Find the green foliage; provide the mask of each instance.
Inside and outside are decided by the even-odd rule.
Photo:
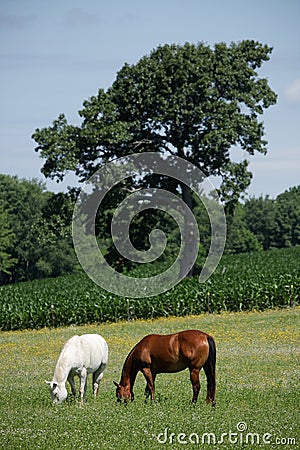
[[[11,177],[7,175],[0,175],[0,196],[1,202],[6,211],[9,216],[11,227],[15,237],[14,247],[11,250],[11,256],[19,263],[14,266],[11,276],[13,280],[18,279],[29,279],[33,264],[37,257],[36,252],[38,251],[35,240],[36,234],[34,228],[34,224],[39,220],[41,212],[41,203],[43,203],[43,198],[44,186],[34,180],[30,181],[24,180],[19,181],[16,177]]]
[[[233,162],[228,164],[224,174],[222,183],[220,187],[219,192],[221,200],[225,205],[225,211],[229,216],[234,214],[235,208],[240,198],[249,186],[251,181],[252,176],[251,172],[247,170],[249,162],[245,160],[239,163]]]
[[[262,250],[262,246],[253,232],[251,232],[247,226],[245,215],[245,210],[243,206],[239,203],[236,207],[233,215],[227,215],[227,232],[225,252],[228,254],[233,254],[249,252],[253,252],[257,251]]]
[[[276,199],[270,199],[267,195],[266,197],[252,198],[245,202],[245,219],[249,230],[254,233],[258,240],[265,250],[274,247],[282,248],[300,244],[300,186],[291,188],[278,196]]]
[[[73,171],[83,180],[91,176],[100,165],[111,159],[132,153],[148,151],[161,152],[179,156],[198,166],[205,175],[220,175],[224,180],[223,191],[225,200],[231,194],[224,191],[234,189],[236,200],[249,183],[249,173],[245,167],[245,161],[239,164],[231,162],[229,150],[234,144],[253,155],[255,151],[266,153],[263,124],[259,117],[265,109],[276,103],[276,95],[269,86],[267,79],[260,78],[257,71],[265,61],[269,60],[272,48],[251,40],[246,40],[228,45],[220,42],[212,48],[204,43],[160,46],[142,58],[134,65],[125,64],[119,71],[114,82],[106,92],[101,88],[97,95],[84,102],[83,108],[79,113],[83,121],[80,126],[69,125],[63,113],[49,127],[34,130],[33,138],[37,144],[36,150],[46,161],[42,170],[45,176],[61,180],[68,169]]]
[[[46,191],[43,185],[35,180],[19,180],[15,177],[0,174],[0,283],[4,284],[8,283],[47,277],[54,277],[73,272],[79,268],[74,252],[71,231],[71,223],[76,192],[54,194]],[[294,187],[273,199],[267,197],[251,198],[243,204],[236,203],[234,213],[227,211],[227,237],[225,253],[232,254],[255,251],[264,249],[288,247],[300,244],[300,187]],[[168,239],[166,249],[155,264],[145,270],[159,273],[161,265],[168,267],[175,261],[180,245],[180,232],[177,225],[170,216],[162,211],[151,209],[135,216],[128,229],[133,246],[139,250],[149,249],[149,235],[154,228],[163,230]],[[124,199],[131,189],[132,180],[126,180],[122,185],[111,190],[105,197],[98,211],[96,223],[96,232],[99,245],[109,264],[121,272],[139,271],[138,265],[124,258],[117,250],[112,241],[111,234],[111,220],[116,208]],[[202,202],[194,196],[191,200],[191,206],[199,227],[200,245],[195,273],[198,273],[210,247],[210,222],[205,208]],[[161,188],[168,188],[172,180],[160,178],[145,181]],[[213,207],[214,199],[205,200]]]
[[[6,210],[2,207],[0,202],[0,280],[1,278],[1,274],[9,275],[13,266],[16,262],[16,259],[11,256],[11,252],[14,241],[15,236],[11,228],[9,221],[9,216]]]
[[[234,311],[280,307],[299,304],[300,291],[300,246],[287,249],[236,255],[224,256],[218,268],[211,278],[204,283],[199,283],[197,278],[186,279],[169,291],[156,297],[141,299],[131,299],[119,297],[102,290],[83,274],[62,277],[0,287],[0,329],[4,330],[91,323],[96,322],[116,321],[124,319],[151,318],[165,316],[182,316],[207,312]],[[135,276],[148,276],[152,274],[149,268],[146,274],[142,268],[136,268],[131,274]],[[150,265],[154,272],[158,268]]]
[[[2,246],[2,262],[6,261],[6,270],[0,270],[0,282],[19,281],[59,275],[69,272],[75,267],[76,261],[72,245],[71,232],[71,223],[73,204],[70,196],[63,194],[54,194],[46,191],[43,184],[35,180],[20,180],[16,177],[5,175],[0,175],[0,200],[2,215],[0,213],[0,221],[6,221],[1,227],[0,242],[0,252]]]
[[[281,247],[287,247],[300,244],[300,184],[299,186],[291,188],[278,196],[276,199],[276,219],[278,226],[278,234],[276,237],[276,246]]]
[[[260,78],[258,70],[270,57],[272,48],[252,40],[245,40],[238,43],[219,43],[212,47],[203,43],[178,45],[161,45],[133,65],[125,64],[118,72],[115,80],[107,91],[99,89],[98,94],[85,101],[79,114],[82,119],[80,126],[74,126],[68,123],[63,113],[50,126],[42,129],[36,129],[32,137],[37,143],[36,150],[45,161],[42,171],[45,176],[61,181],[67,171],[72,171],[83,181],[90,177],[100,166],[113,159],[138,152],[154,152],[181,157],[199,168],[205,176],[216,175],[223,179],[220,189],[221,197],[229,213],[232,213],[240,197],[250,183],[251,177],[246,160],[239,163],[231,161],[230,148],[236,146],[252,155],[257,151],[265,154],[267,143],[264,139],[264,127],[260,117],[265,109],[276,103],[277,97],[268,84],[267,78]],[[155,174],[128,180],[130,188],[143,187],[163,187],[181,196],[184,202],[193,210],[192,192],[185,183]],[[105,248],[108,259],[121,268],[123,263],[107,235],[99,237],[101,247]],[[122,197],[123,184],[110,197]],[[104,209],[103,217],[110,216],[112,208]],[[189,234],[189,224],[185,221],[185,235]],[[192,254],[192,245],[186,250]],[[136,229],[133,225],[133,236]],[[147,246],[146,240],[142,243]]]

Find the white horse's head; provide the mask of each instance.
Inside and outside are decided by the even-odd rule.
[[[51,381],[52,382],[48,381],[45,380],[45,383],[49,385],[51,395],[53,403],[61,403],[66,400],[68,393],[67,395],[67,390],[65,386],[65,384],[59,384],[55,382]]]

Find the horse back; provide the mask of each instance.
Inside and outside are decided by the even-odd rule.
[[[80,342],[81,350],[82,354],[89,356],[90,363],[93,363],[94,366],[100,363],[107,364],[108,360],[108,347],[106,342],[103,337],[97,334],[85,334],[80,337]]]
[[[140,363],[141,367],[150,366],[156,373],[163,372],[175,372],[180,371],[192,365],[202,367],[207,359],[209,352],[208,335],[198,330],[188,330],[168,335],[164,335],[152,334],[144,337],[137,345],[134,352],[136,360]]]
[[[79,336],[75,335],[67,341],[63,349],[60,357],[60,361],[74,369],[84,367],[88,370],[94,371],[96,369],[102,364],[107,364],[108,356],[108,348],[106,342],[102,336],[95,334],[87,334]]]

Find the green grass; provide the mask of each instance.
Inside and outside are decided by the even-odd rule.
[[[172,289],[165,293],[152,298],[130,299],[111,294],[98,287],[84,273],[53,279],[48,279],[0,287],[0,330],[12,330],[50,326],[63,326],[128,319],[181,316],[206,312],[239,311],[255,309],[260,310],[299,304],[300,292],[300,246],[290,248],[256,253],[224,256],[214,274],[204,283],[199,283],[197,277],[184,280]],[[134,272],[135,276],[149,276],[147,265]],[[54,318],[51,308],[54,304]]]
[[[145,449],[214,448],[219,449],[242,448],[299,448],[299,378],[299,330],[300,308],[260,312],[211,314],[178,318],[167,318],[85,326],[0,333],[0,362],[1,378],[0,401],[0,447],[6,450],[27,449],[80,450],[105,449],[136,450]],[[135,401],[126,407],[116,403],[113,380],[119,381],[123,362],[130,348],[143,336],[151,332],[168,333],[187,328],[197,328],[210,333],[215,337],[217,345],[217,404],[215,408],[205,405],[205,375],[201,373],[202,388],[196,407],[191,404],[192,391],[187,370],[177,374],[161,374],[156,378],[156,400],[153,404],[144,402],[144,378],[138,374],[135,390]],[[86,404],[80,409],[79,402],[67,403],[54,407],[44,380],[50,378],[63,343],[74,333],[96,332],[102,334],[108,342],[110,353],[109,365],[103,379],[99,396],[95,401],[92,397],[90,383]],[[225,443],[215,445],[201,442],[204,433],[214,433],[218,441],[222,433],[236,433],[239,422],[247,423],[247,431],[231,436],[231,440],[238,439],[239,444],[230,444],[228,435],[224,437]],[[245,442],[247,433],[256,433],[262,442],[263,435],[273,443],[277,439],[296,439],[297,445],[250,445]],[[201,444],[179,444],[176,439],[195,440],[198,435]],[[166,428],[168,443],[158,443],[157,435],[163,441]]]

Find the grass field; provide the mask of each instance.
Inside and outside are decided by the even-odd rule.
[[[299,330],[300,308],[260,312],[209,314],[179,318],[165,318],[152,321],[137,321],[76,327],[0,333],[0,366],[1,378],[0,401],[0,448],[5,450],[28,449],[83,449],[87,450],[98,449],[147,449],[212,448],[219,449],[242,448],[299,448],[300,439],[299,430],[299,351],[300,343]],[[197,328],[210,333],[214,336],[217,344],[217,404],[215,408],[205,405],[205,376],[201,373],[202,388],[196,407],[191,404],[192,391],[187,371],[171,375],[158,375],[156,383],[156,400],[153,404],[144,402],[144,380],[141,374],[137,378],[135,390],[135,401],[126,407],[116,403],[113,380],[119,381],[123,362],[130,348],[143,336],[151,332],[168,333],[188,328]],[[67,402],[60,406],[52,406],[50,395],[43,381],[51,378],[58,355],[65,340],[74,334],[82,334],[87,332],[97,332],[104,336],[110,348],[109,366],[104,376],[98,399],[92,399],[90,382],[86,403],[82,409],[77,402]]]

